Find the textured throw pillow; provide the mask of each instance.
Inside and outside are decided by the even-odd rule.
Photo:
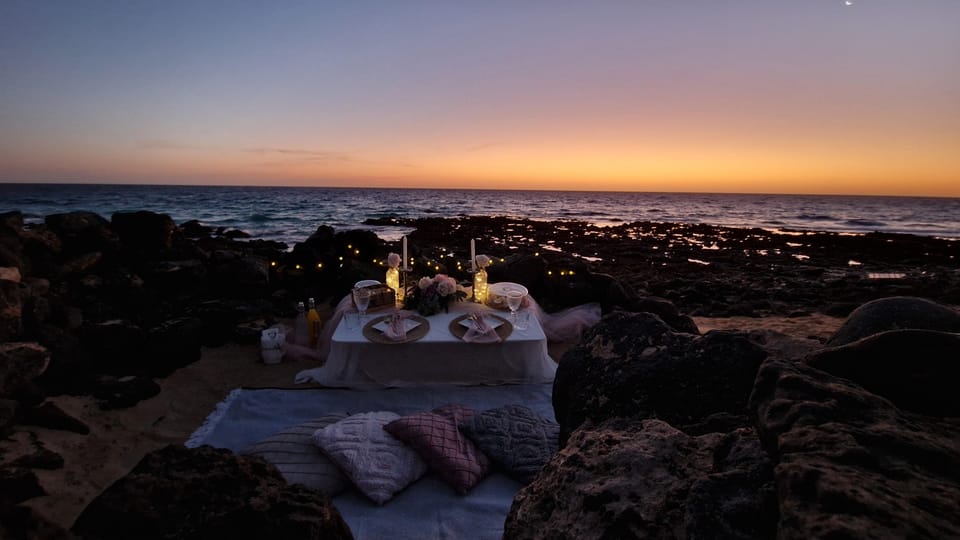
[[[438,408],[430,412],[423,412],[404,417],[387,424],[384,429],[392,435],[415,449],[437,475],[461,494],[465,494],[490,472],[490,459],[479,451],[472,441],[459,431],[458,425],[475,415],[475,411],[469,407],[454,404]]]
[[[425,474],[427,466],[416,452],[388,433],[383,429],[386,424],[401,417],[396,413],[383,411],[356,414],[317,430],[313,436],[313,441],[350,479],[357,488],[373,501],[382,505],[398,492]]]
[[[529,483],[558,449],[559,425],[538,415],[528,408],[520,405],[510,405],[481,412],[460,424],[460,429],[476,443],[477,447],[508,474],[523,483]]]
[[[332,497],[348,487],[349,481],[342,473],[337,465],[329,460],[312,441],[312,436],[316,430],[337,422],[347,417],[346,413],[326,415],[284,430],[251,445],[239,453],[250,455],[259,456],[276,467],[289,484],[301,484]]]

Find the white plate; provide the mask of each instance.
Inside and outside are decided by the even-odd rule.
[[[412,319],[403,319],[404,326],[405,328],[405,332],[408,332],[420,325],[420,322]],[[381,332],[381,333],[386,332],[389,326],[389,321],[385,320],[378,323],[371,327],[375,329]]]
[[[355,283],[354,288],[358,288],[365,287],[373,285],[379,285],[380,283],[379,281],[375,280],[362,280]]]
[[[491,329],[495,329],[503,324],[503,321],[492,317],[484,317],[484,319],[487,324]],[[473,320],[467,318],[460,321],[459,320],[459,324],[469,329],[473,329],[475,324]]]
[[[508,292],[512,290],[519,290],[524,296],[528,295],[528,290],[525,286],[511,282],[499,282],[488,285],[488,289],[489,293],[498,296],[506,297]]]

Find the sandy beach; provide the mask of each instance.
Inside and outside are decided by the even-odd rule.
[[[260,361],[257,346],[232,344],[219,347],[204,347],[201,360],[177,371],[168,378],[157,380],[162,389],[160,394],[127,409],[102,411],[91,397],[58,396],[50,399],[66,412],[85,423],[91,429],[88,435],[24,426],[11,440],[0,443],[0,448],[12,457],[35,437],[43,442],[44,447],[64,457],[64,467],[56,470],[35,470],[48,495],[32,499],[24,503],[58,525],[68,529],[86,505],[113,482],[126,474],[146,453],[169,444],[183,444],[231,389],[243,387],[310,387],[292,383],[297,371],[317,366],[314,362],[303,361],[266,365]],[[762,330],[779,332],[794,338],[827,337],[835,331],[843,319],[816,314],[804,317],[767,317],[695,318],[702,332],[713,330]],[[565,350],[565,346],[553,344],[550,355],[558,360]]]

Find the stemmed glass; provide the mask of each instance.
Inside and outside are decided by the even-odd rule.
[[[509,290],[506,295],[507,297],[507,305],[511,312],[511,318],[514,324],[517,322],[517,312],[521,305],[524,295],[520,290]]]
[[[359,313],[358,317],[361,326],[363,324],[367,308],[369,307],[370,299],[370,290],[363,288],[354,289],[353,294],[354,301]]]

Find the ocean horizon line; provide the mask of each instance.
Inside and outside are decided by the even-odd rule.
[[[152,188],[225,188],[250,189],[336,190],[343,191],[357,190],[368,191],[448,191],[547,193],[571,193],[576,194],[589,193],[642,195],[693,196],[747,196],[841,198],[870,198],[960,200],[960,196],[910,194],[818,193],[761,192],[715,191],[673,191],[578,189],[522,188],[428,187],[373,186],[274,185],[254,184],[161,183],[63,181],[17,182],[0,181],[0,186],[118,186]]]

